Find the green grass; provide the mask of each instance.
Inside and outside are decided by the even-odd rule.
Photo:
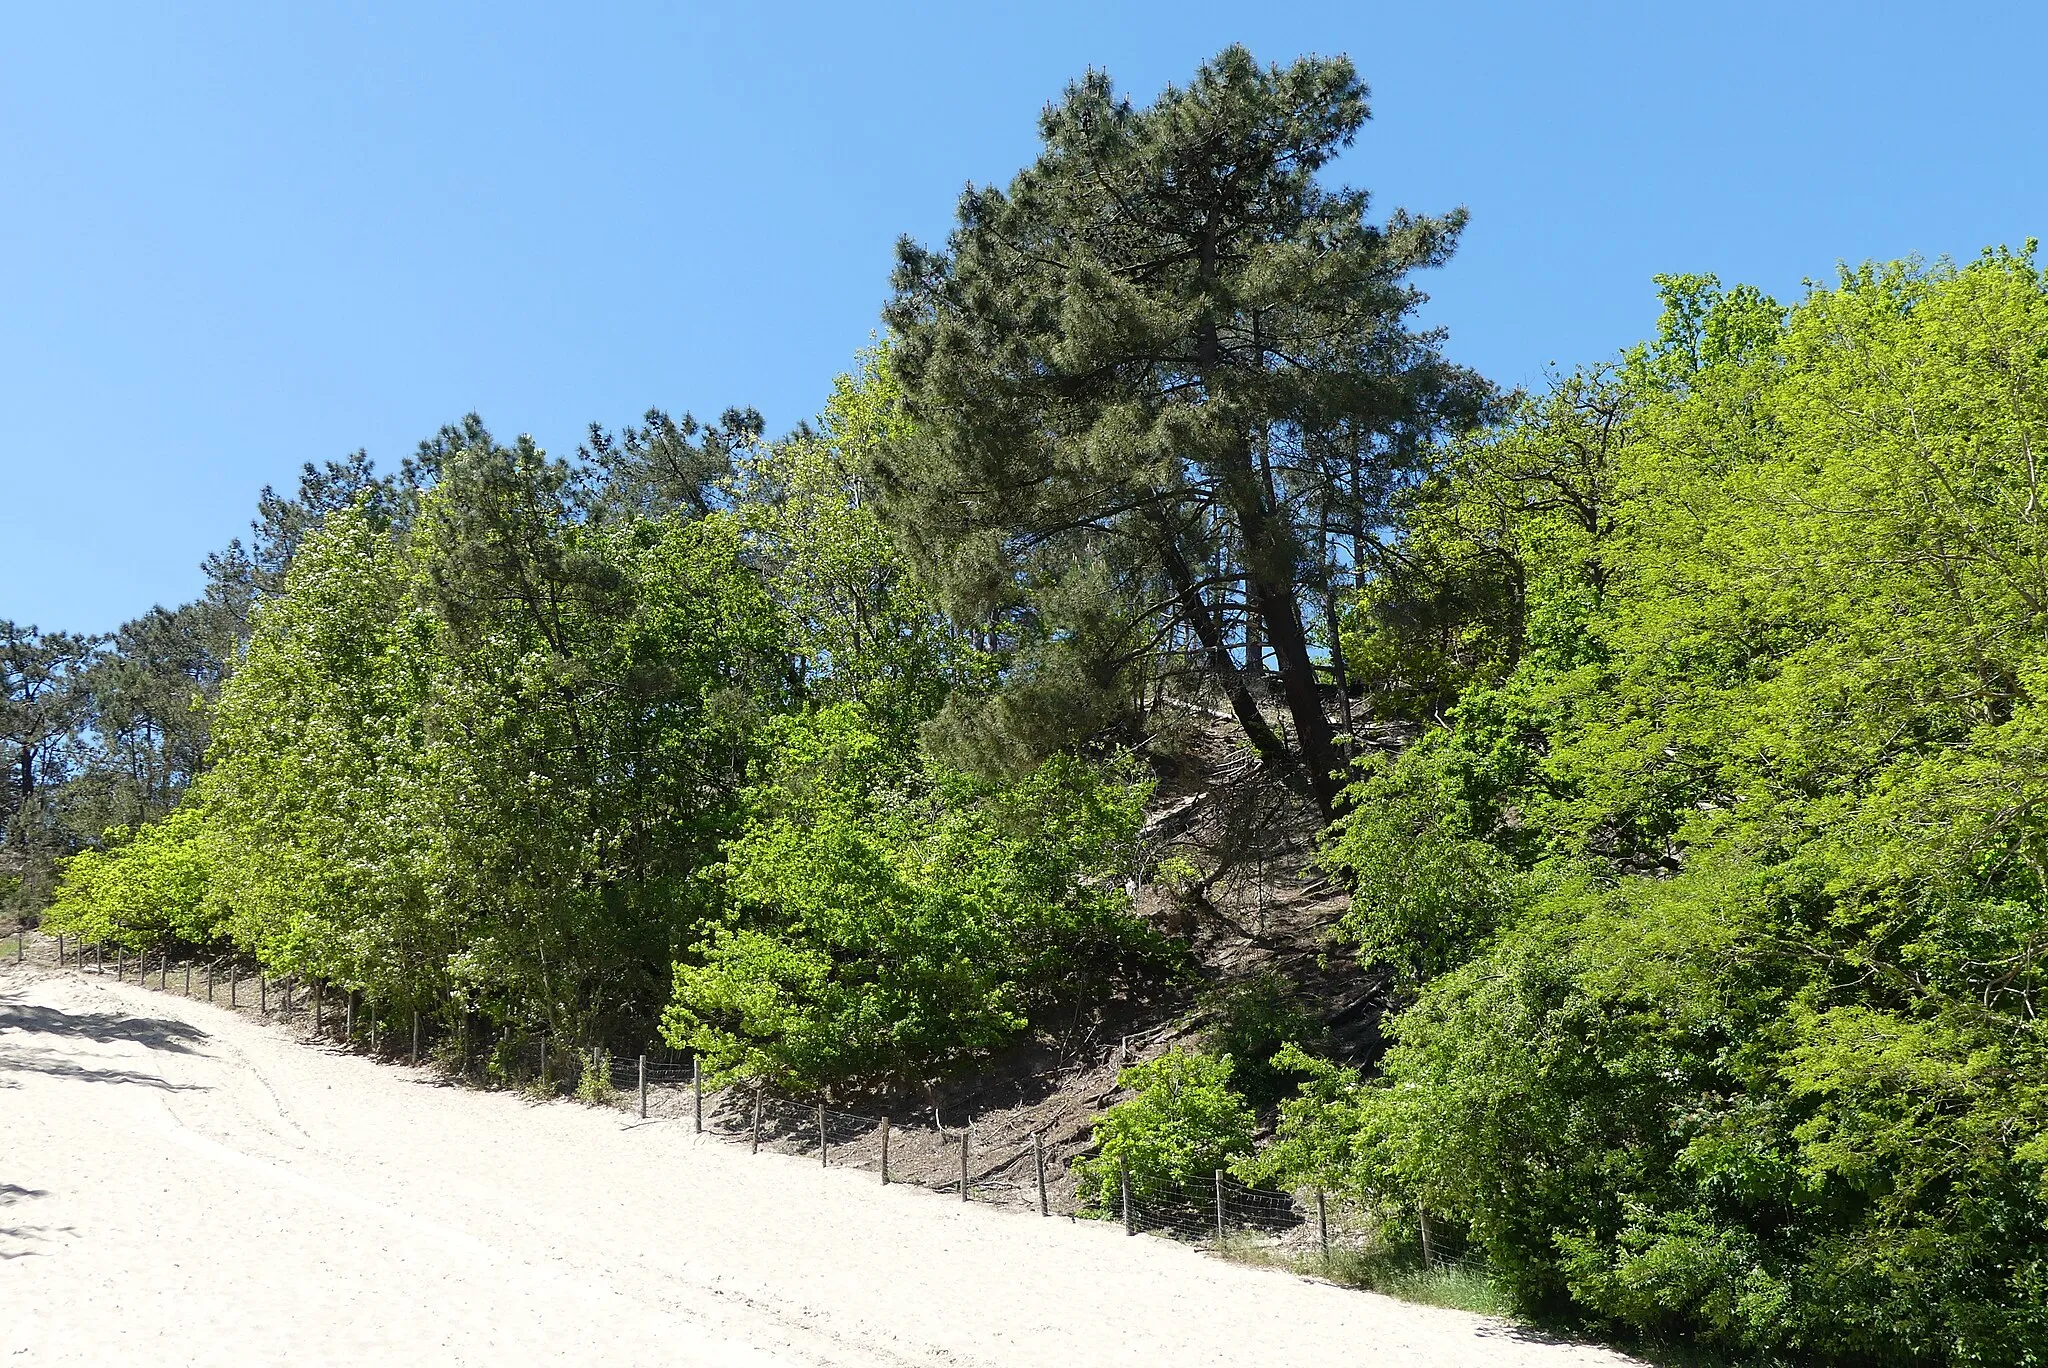
[[[1413,1302],[1530,1323],[1504,1289],[1486,1270],[1459,1264],[1440,1264],[1427,1270],[1418,1266],[1411,1250],[1404,1255],[1369,1247],[1334,1249],[1328,1257],[1288,1249],[1246,1232],[1232,1237],[1211,1250],[1232,1261],[1279,1269]],[[1594,1342],[1614,1343],[1659,1368],[1791,1368],[1782,1358],[1758,1358],[1726,1349],[1696,1345],[1602,1340]],[[1565,1326],[1537,1324],[1538,1329],[1576,1339],[1582,1333]]]
[[[1515,1314],[1513,1303],[1490,1275],[1481,1269],[1445,1264],[1426,1269],[1382,1251],[1367,1249],[1337,1249],[1326,1257],[1318,1253],[1302,1254],[1279,1247],[1257,1236],[1244,1235],[1227,1238],[1215,1251],[1225,1258],[1243,1263],[1284,1269],[1300,1275],[1323,1278],[1339,1285],[1373,1291],[1408,1301],[1506,1318]]]

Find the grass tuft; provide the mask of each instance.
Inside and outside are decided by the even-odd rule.
[[[1323,1278],[1340,1285],[1377,1292],[1407,1301],[1505,1318],[1516,1314],[1513,1302],[1488,1271],[1460,1264],[1440,1264],[1426,1269],[1381,1249],[1335,1249],[1326,1257],[1319,1252],[1304,1253],[1256,1235],[1240,1233],[1225,1240],[1214,1251],[1235,1262],[1283,1269],[1300,1275]]]

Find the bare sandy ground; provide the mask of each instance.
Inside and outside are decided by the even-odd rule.
[[[1588,1365],[1632,1362],[1609,1351],[1543,1342],[1501,1323],[1224,1263],[1163,1240],[973,1205],[691,1135],[687,1122],[638,1122],[616,1112],[446,1088],[427,1074],[310,1047],[227,1011],[133,987],[9,965],[0,970],[0,1363],[223,1364],[451,1363],[967,1365]]]

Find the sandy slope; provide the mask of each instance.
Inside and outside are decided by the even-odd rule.
[[[691,1135],[686,1124],[634,1121],[617,1113],[440,1087],[426,1074],[321,1051],[226,1011],[137,988],[7,965],[0,969],[0,1363],[528,1363],[1086,1365],[1560,1365],[1628,1362],[1615,1354],[1524,1339],[1502,1324],[1226,1264],[1163,1241],[947,1200]]]

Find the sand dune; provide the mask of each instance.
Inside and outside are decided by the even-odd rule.
[[[227,1011],[129,986],[8,964],[0,969],[0,1362],[115,1364],[464,1363],[963,1365],[1552,1365],[1629,1363],[1616,1353],[1528,1338],[1504,1324],[1224,1263],[1162,1240],[944,1200],[845,1171],[693,1137],[687,1125],[445,1087],[428,1074],[324,1051]]]

